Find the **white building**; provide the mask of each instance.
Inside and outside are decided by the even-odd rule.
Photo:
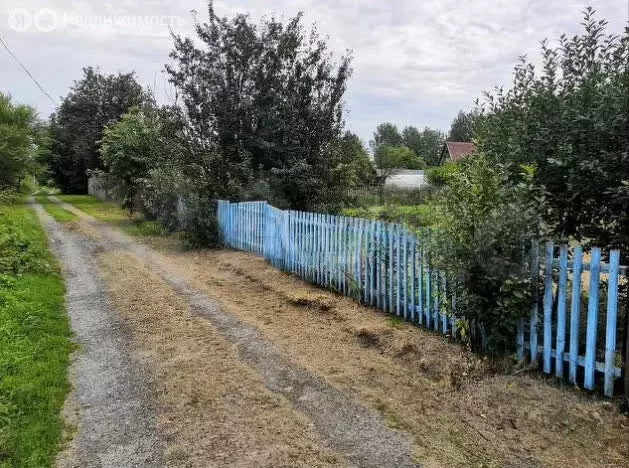
[[[424,170],[397,169],[386,179],[385,184],[386,187],[395,187],[403,189],[408,189],[410,190],[419,188],[427,184],[426,176]]]

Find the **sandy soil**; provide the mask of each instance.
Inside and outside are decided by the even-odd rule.
[[[164,252],[172,269],[192,280],[194,285],[218,301],[224,309],[258,328],[264,336],[284,349],[300,366],[323,377],[332,385],[354,395],[367,405],[379,411],[391,427],[412,434],[415,442],[415,456],[426,466],[573,466],[625,466],[629,457],[629,420],[618,412],[614,404],[524,373],[509,376],[491,371],[489,364],[441,336],[397,321],[345,298],[315,287],[272,268],[260,258],[245,253],[229,251],[184,252],[173,250],[172,242]],[[154,247],[159,247],[160,240],[148,240]]]
[[[100,261],[103,275],[110,288],[110,295],[117,310],[132,333],[142,358],[155,374],[154,391],[158,407],[158,431],[164,437],[167,447],[165,457],[168,466],[194,467],[232,466],[279,467],[284,466],[299,467],[345,466],[347,461],[327,447],[312,428],[312,424],[303,416],[296,412],[285,399],[267,390],[260,375],[239,360],[236,350],[207,321],[192,315],[185,301],[130,254],[109,252],[101,254]]]

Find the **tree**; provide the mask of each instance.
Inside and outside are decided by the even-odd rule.
[[[83,78],[75,82],[70,92],[63,100],[56,112],[51,118],[51,148],[47,160],[50,167],[52,177],[60,188],[66,193],[87,193],[87,171],[102,168],[99,149],[105,126],[117,120],[132,107],[140,105],[149,98],[136,81],[133,73],[110,75],[104,75],[92,67],[83,69]]]
[[[0,190],[14,190],[19,189],[23,181],[28,174],[34,174],[39,166],[39,156],[45,144],[45,135],[42,124],[37,121],[36,113],[33,108],[25,105],[13,104],[10,96],[0,93]]]
[[[143,108],[135,107],[121,117],[119,121],[112,123],[105,128],[99,151],[101,156],[105,172],[102,174],[117,199],[123,200],[123,206],[132,209],[144,181],[148,176],[149,170],[156,166],[157,162],[164,159],[161,154],[168,145],[167,138],[163,133],[163,124],[157,109],[147,106]]]
[[[271,187],[295,208],[302,209],[330,201],[330,184],[334,182],[331,152],[334,141],[342,136],[342,99],[350,72],[350,58],[344,55],[337,64],[333,61],[326,44],[315,31],[305,32],[299,14],[285,24],[272,17],[258,26],[252,24],[247,16],[241,14],[231,18],[217,17],[211,0],[208,7],[210,22],[197,24],[196,31],[200,48],[189,38],[174,35],[174,49],[170,55],[174,62],[166,67],[169,77],[182,99],[182,112],[191,138],[188,154],[196,169],[195,175],[206,189],[220,197],[237,198],[242,187],[264,174],[271,174],[273,181]]]
[[[421,132],[414,127],[410,126],[404,129],[402,133],[403,139],[403,145],[409,148],[415,152],[419,158],[423,160],[429,166],[435,166],[439,164],[439,156],[445,139],[441,131],[427,127]]]
[[[374,155],[374,160],[377,167],[381,167],[383,152],[386,147],[399,147],[403,145],[404,140],[396,125],[388,122],[378,125],[373,135],[373,139],[369,143]]]
[[[383,123],[378,126],[370,143],[374,156],[376,166],[380,167],[384,164],[389,164],[383,161],[384,155],[387,148],[399,148],[404,147],[414,152],[418,158],[429,166],[438,165],[440,151],[443,144],[444,138],[442,132],[426,127],[421,131],[412,126],[407,126],[400,133],[396,125],[389,123]],[[407,160],[411,161],[411,167],[402,166],[402,168],[411,169],[417,166],[416,159],[407,154]]]
[[[375,169],[372,162],[359,137],[354,133],[347,131],[338,141],[333,152],[333,164],[335,172],[346,172],[348,173],[344,180],[346,185],[345,189],[356,186],[369,185],[373,183],[375,174]]]
[[[555,236],[571,237],[603,247],[617,246],[629,250],[629,219],[624,215],[629,169],[629,29],[621,36],[605,34],[606,21],[596,19],[594,10],[587,8],[584,13],[584,32],[571,38],[561,35],[558,48],[552,48],[546,40],[542,42],[542,68],[539,73],[523,58],[515,69],[513,87],[506,91],[499,89],[487,94],[482,109],[486,113],[478,130],[479,147],[494,161],[513,162],[512,168],[524,163],[536,165],[535,183],[546,190],[549,196],[548,221],[557,226]]]
[[[468,112],[467,113],[459,109],[458,115],[453,120],[447,137],[448,141],[461,142],[472,142],[474,135],[476,126],[480,115],[476,110]]]
[[[386,179],[395,173],[398,169],[409,169],[418,170],[426,168],[426,163],[420,158],[410,149],[404,146],[399,147],[383,147],[379,168],[380,170],[379,174],[381,183],[383,186],[386,181]]]

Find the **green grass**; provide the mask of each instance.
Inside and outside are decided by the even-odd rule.
[[[133,221],[129,224],[122,226],[122,229],[126,232],[131,235],[138,236],[147,236],[164,237],[169,235],[168,231],[165,228],[160,222],[156,221],[141,220]]]
[[[415,227],[422,227],[434,225],[434,207],[428,204],[407,206],[395,205],[387,205],[373,206],[361,208],[347,208],[342,211],[342,215],[346,216],[400,223],[409,225]]]
[[[151,221],[147,220],[139,213],[131,215],[116,204],[111,202],[104,202],[90,195],[62,195],[57,197],[65,202],[69,203],[100,221],[117,226],[127,233],[134,236],[159,236],[161,237],[169,235],[168,231],[157,221]]]
[[[38,196],[37,200],[44,208],[56,221],[64,223],[65,222],[75,221],[79,218],[76,215],[66,210],[61,206],[55,202],[52,201],[45,196]]]
[[[64,303],[64,285],[57,262],[47,249],[47,240],[34,212],[24,204],[0,205],[0,467],[51,467],[61,444],[63,424],[60,413],[68,389],[67,368],[71,349],[70,330]]]
[[[111,202],[104,202],[95,197],[88,195],[60,195],[56,197],[65,202],[69,203],[100,221],[117,224],[124,223],[129,221],[133,218],[120,207],[116,204]]]

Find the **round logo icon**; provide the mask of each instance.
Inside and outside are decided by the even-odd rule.
[[[28,30],[32,25],[33,21],[33,17],[31,13],[27,10],[23,8],[17,8],[9,11],[8,14],[8,24],[9,28],[17,32],[24,32]]]
[[[50,32],[56,29],[58,25],[58,20],[56,12],[54,10],[47,8],[42,8],[37,11],[33,16],[33,22],[35,26],[39,31],[46,32]]]

